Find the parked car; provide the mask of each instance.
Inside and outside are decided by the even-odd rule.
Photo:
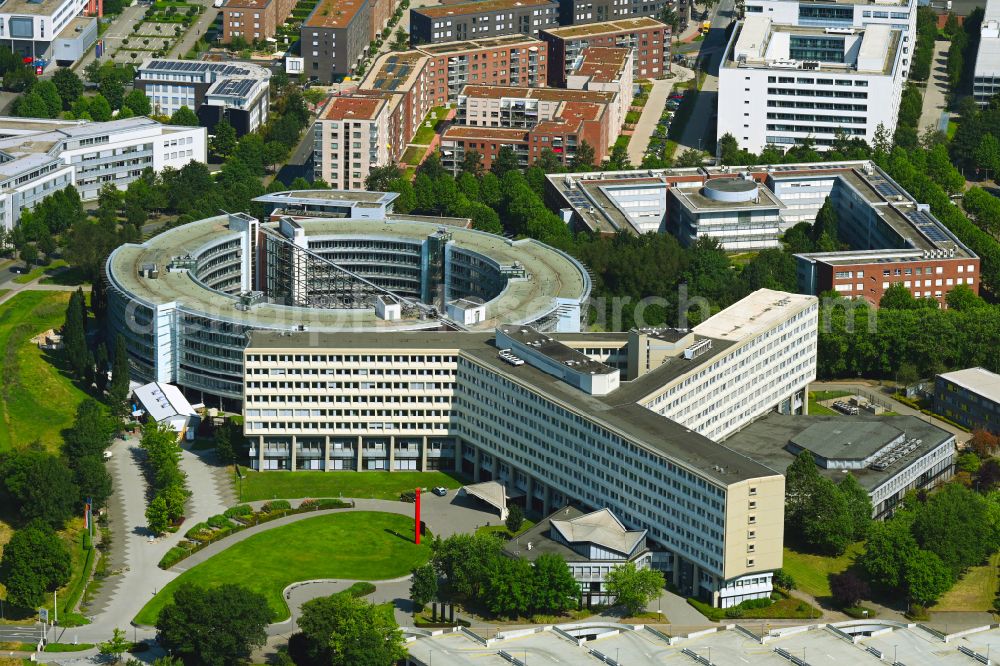
[[[441,486],[432,488],[432,493],[437,496],[442,497],[446,496],[448,491],[445,487],[439,487]]]

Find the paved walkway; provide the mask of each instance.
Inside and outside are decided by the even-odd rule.
[[[688,80],[693,77],[693,72],[689,69],[675,64],[673,68],[674,78],[653,80],[653,87],[628,145],[628,154],[629,160],[634,167],[641,164],[651,136],[655,129],[665,108],[666,101],[675,84]]]
[[[924,93],[922,112],[917,130],[921,135],[928,126],[938,128],[941,115],[946,109],[946,102],[949,83],[947,72],[947,54],[951,43],[947,41],[936,41],[932,63],[932,72]]]

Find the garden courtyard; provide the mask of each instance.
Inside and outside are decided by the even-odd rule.
[[[164,588],[139,612],[134,621],[142,625],[154,625],[161,609],[170,602],[176,589],[185,582],[206,587],[235,582],[266,597],[275,622],[288,619],[290,612],[281,593],[287,586],[298,581],[321,579],[382,580],[408,575],[413,568],[427,561],[431,554],[429,540],[418,546],[412,542],[413,519],[403,515],[364,511],[355,511],[317,516],[255,534],[186,571]]]

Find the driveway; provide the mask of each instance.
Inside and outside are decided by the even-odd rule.
[[[935,41],[931,75],[924,92],[922,111],[918,132],[922,133],[929,126],[937,129],[942,113],[946,111],[948,86],[947,60],[950,41]]]
[[[689,69],[673,64],[673,70],[676,77],[669,79],[659,79],[652,82],[653,87],[628,145],[628,156],[632,165],[637,166],[641,164],[651,136],[657,125],[666,103],[667,98],[675,84],[688,80],[693,77],[693,72]]]

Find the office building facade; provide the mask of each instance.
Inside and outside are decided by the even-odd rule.
[[[161,59],[150,59],[143,62],[137,70],[135,87],[145,92],[155,114],[169,116],[184,106],[195,112],[201,125],[210,129],[224,117],[241,136],[258,129],[267,122],[269,110],[269,90],[270,70],[259,65],[203,62]]]
[[[610,510],[632,529],[646,529],[661,553],[652,560],[682,589],[724,607],[770,593],[770,573],[780,565],[784,490],[780,474],[719,446],[699,430],[724,432],[723,424],[741,424],[774,409],[791,410],[815,374],[815,340],[818,310],[815,298],[762,290],[693,331],[655,330],[616,334],[544,334],[522,325],[499,325],[492,334],[429,332],[385,336],[380,340],[352,334],[253,334],[245,352],[245,432],[252,442],[251,463],[256,469],[458,469],[475,481],[496,481],[524,497],[527,510],[545,515],[569,502]],[[699,385],[701,407],[673,420],[641,405],[675,386]],[[732,388],[766,378],[753,399],[731,414]],[[708,335],[743,328],[739,341]],[[703,372],[711,375],[711,382],[688,381],[682,377]],[[796,355],[789,364],[784,349]],[[761,356],[758,344],[772,352]]]
[[[135,118],[105,122],[72,121],[18,118],[0,118],[0,179],[5,185],[0,197],[0,222],[8,229],[18,224],[22,210],[31,208],[45,196],[68,185],[74,185],[84,201],[96,200],[102,185],[110,183],[123,190],[147,168],[159,172],[168,167],[179,169],[189,162],[206,160],[207,133],[205,128],[163,125],[149,118]]]
[[[935,377],[934,394],[935,412],[967,428],[975,430],[981,429],[996,434],[1000,434],[1000,376],[981,367],[976,367],[940,374]]]
[[[63,65],[70,65],[97,37],[97,17],[83,17],[88,7],[88,0],[51,0],[47,2],[38,2],[31,0],[11,0],[0,6],[0,44],[7,46],[16,54],[26,57],[55,61]]]
[[[410,8],[411,44],[418,45],[470,40],[519,34],[536,37],[539,31],[559,24],[558,10],[560,4],[555,0],[480,0],[478,1]]]

